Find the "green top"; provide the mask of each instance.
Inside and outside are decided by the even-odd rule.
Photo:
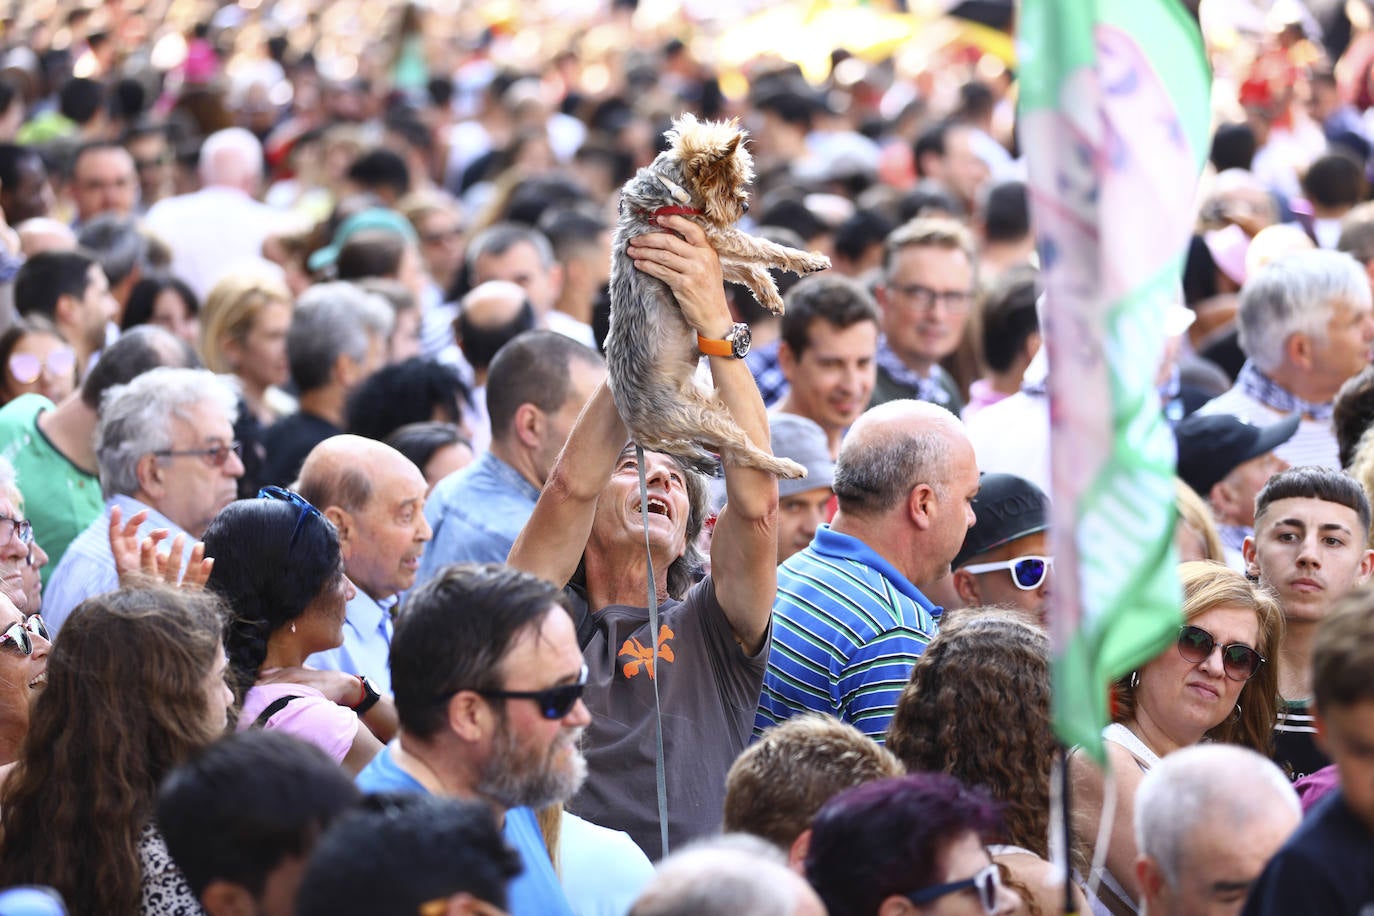
[[[44,585],[71,541],[103,512],[102,491],[98,477],[84,471],[58,450],[38,428],[37,419],[42,412],[55,408],[53,403],[39,394],[25,394],[0,408],[0,455],[14,464],[19,488],[24,497],[26,517],[33,523],[35,541],[48,553],[50,560],[41,573]]]

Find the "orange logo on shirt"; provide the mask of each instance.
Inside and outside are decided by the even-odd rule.
[[[641,670],[646,671],[651,680],[655,679],[654,660],[654,648],[644,646],[638,639],[631,637],[624,642],[619,652],[619,657],[633,659],[623,666],[623,671],[626,678],[634,678]],[[674,653],[668,642],[676,634],[664,623],[660,628],[657,647],[659,660],[670,663],[674,661]]]

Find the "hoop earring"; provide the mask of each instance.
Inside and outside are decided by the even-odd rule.
[[[1134,689],[1138,687],[1139,682],[1138,671],[1132,671],[1130,676],[1129,683],[1130,688]]]
[[[1232,723],[1237,723],[1241,721],[1242,713],[1242,708],[1239,703],[1236,703],[1233,714],[1230,718]]]

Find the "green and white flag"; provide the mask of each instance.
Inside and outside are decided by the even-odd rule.
[[[1163,356],[1165,312],[1176,299],[1182,262],[1194,220],[1196,184],[1208,147],[1210,76],[1197,19],[1181,0],[1023,0],[1020,37],[1020,138],[1028,159],[1030,193],[1046,291],[1045,315],[1052,431],[1053,530],[1056,570],[1051,629],[1055,647],[1053,713],[1058,736],[1104,762],[1100,731],[1108,721],[1109,683],[1162,651],[1180,624],[1180,596],[1174,548],[1174,447],[1154,382]]]

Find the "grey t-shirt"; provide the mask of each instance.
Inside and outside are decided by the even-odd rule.
[[[737,642],[708,578],[694,586],[683,601],[669,600],[660,605],[658,684],[663,720],[670,845],[673,849],[717,829],[721,823],[726,771],[749,741],[767,662],[772,633],[754,656],[747,656]],[[584,700],[593,718],[583,738],[589,773],[585,786],[568,806],[573,813],[601,826],[626,831],[652,860],[662,857],[657,813],[652,644],[648,608],[613,605],[589,615],[585,596],[568,588],[589,672]]]

